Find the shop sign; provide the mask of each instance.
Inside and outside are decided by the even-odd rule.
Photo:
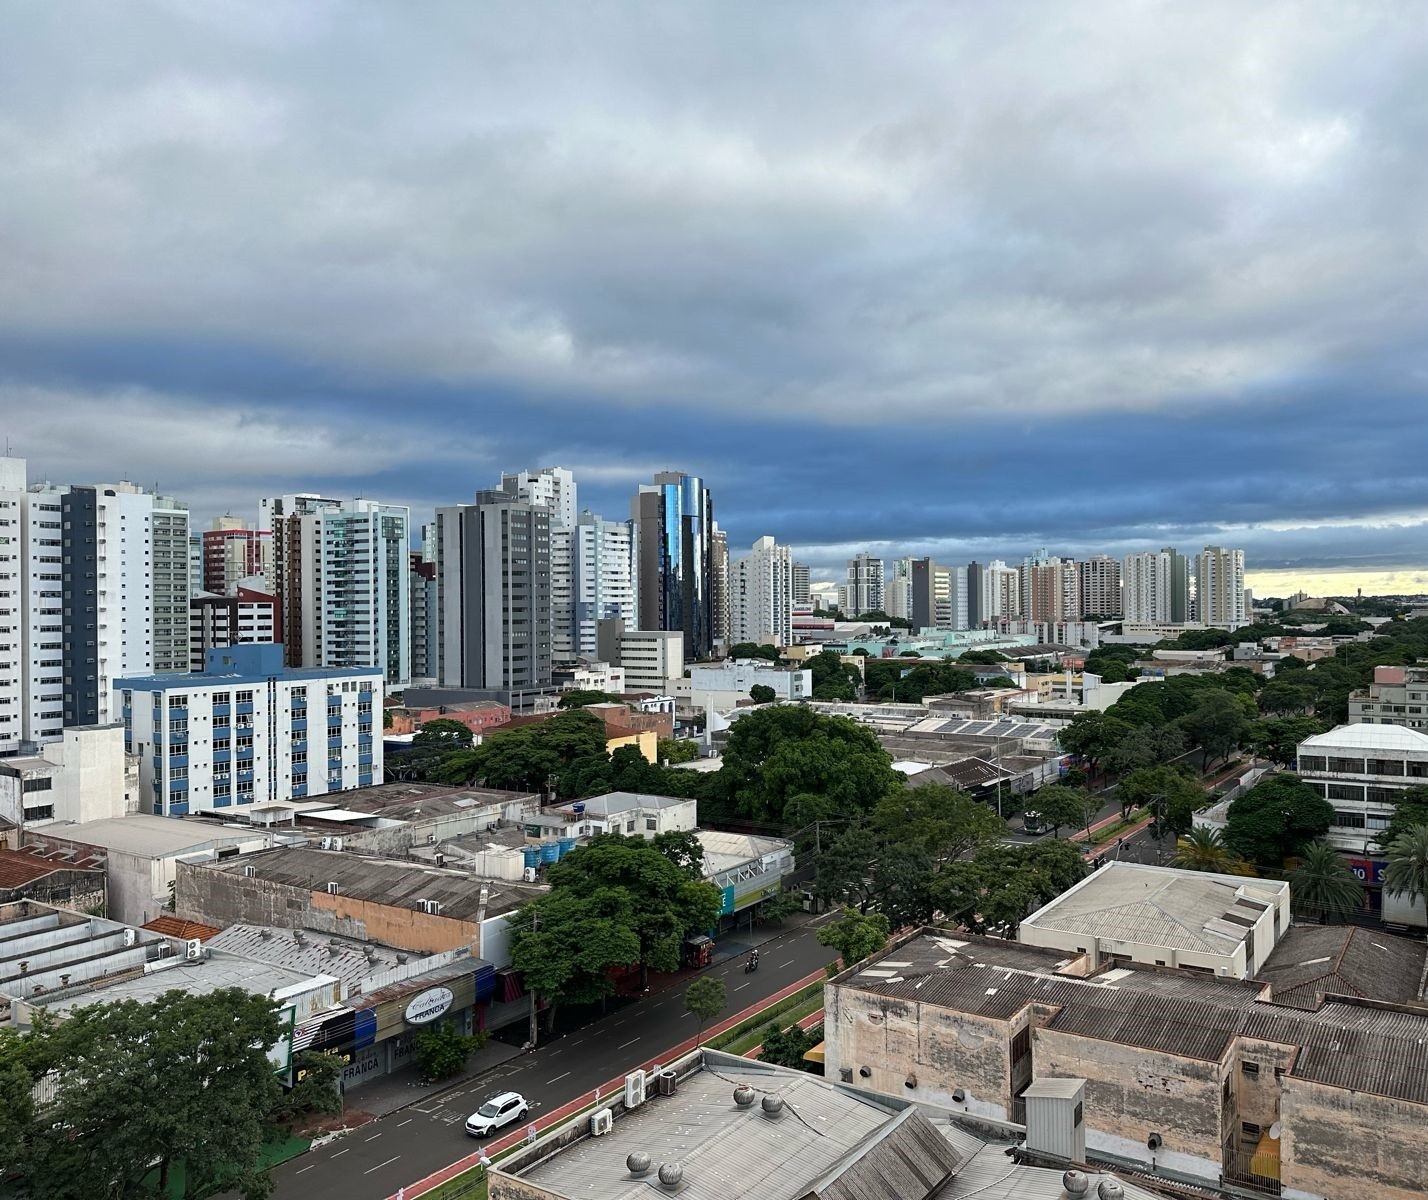
[[[408,1004],[403,1017],[408,1024],[419,1025],[434,1021],[443,1015],[451,1008],[454,1001],[454,993],[446,987],[436,987],[427,990],[414,997]]]

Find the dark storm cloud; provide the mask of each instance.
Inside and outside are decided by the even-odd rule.
[[[1428,213],[1428,30],[1412,8],[1283,5],[457,5],[167,3],[20,6],[0,47],[0,393],[5,432],[38,474],[79,479],[128,473],[189,498],[198,513],[251,510],[263,492],[316,486],[429,506],[466,497],[505,468],[561,461],[578,469],[585,503],[623,516],[633,484],[663,466],[703,473],[735,547],[772,532],[827,570],[861,544],[984,557],[1219,540],[1247,547],[1256,566],[1423,562]]]

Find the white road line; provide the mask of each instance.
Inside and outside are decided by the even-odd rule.
[[[383,1135],[381,1132],[373,1133],[370,1137],[364,1139],[364,1141],[369,1142]]]
[[[395,1156],[366,1170],[362,1173],[368,1174],[387,1166],[399,1160],[400,1156]]]
[[[642,1039],[639,1036],[627,1042],[620,1045],[617,1049],[624,1049],[637,1043]]]
[[[569,1076],[572,1073],[568,1071],[550,1080],[546,1081],[546,1086],[551,1085]]]
[[[330,1157],[334,1158],[342,1155],[343,1154],[347,1153],[350,1147],[335,1151]]]
[[[299,1169],[294,1173],[303,1173],[314,1168],[317,1164],[313,1163]]]
[[[409,1118],[401,1122],[396,1125],[395,1128],[400,1128],[412,1122],[415,1118]]]
[[[751,981],[737,986],[733,989],[735,991],[742,990],[750,985]]]

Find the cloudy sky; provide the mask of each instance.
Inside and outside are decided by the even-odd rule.
[[[1225,543],[1245,546],[1262,593],[1297,579],[1415,589],[1428,585],[1428,24],[1419,5],[1054,3],[365,3],[229,0],[10,2],[0,49],[0,430],[38,478],[155,480],[205,518],[226,509],[251,514],[261,494],[306,489],[410,503],[418,520],[513,468],[560,463],[577,471],[584,505],[622,517],[635,484],[661,468],[703,473],[735,548],[771,532],[827,572],[858,548],[982,558]]]

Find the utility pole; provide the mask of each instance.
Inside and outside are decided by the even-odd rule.
[[[533,988],[528,988],[530,996],[529,1029],[529,1041],[532,1049],[536,1046],[538,1038],[538,1019],[536,1003],[536,996]],[[532,931],[535,932],[538,928],[538,913],[532,913]]]

